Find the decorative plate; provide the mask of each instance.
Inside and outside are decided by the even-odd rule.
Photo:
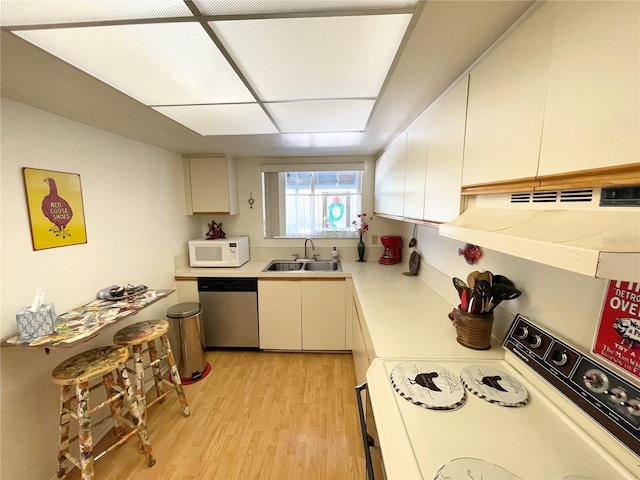
[[[434,480],[463,479],[480,479],[503,480],[521,480],[517,476],[502,467],[480,459],[463,457],[454,459],[448,462],[437,471],[434,476]]]
[[[436,364],[419,361],[403,362],[395,366],[390,375],[391,384],[399,395],[409,401],[424,408],[436,410],[454,410],[460,408],[466,402],[466,393],[458,377],[451,372]]]
[[[526,389],[516,378],[505,372],[491,367],[479,365],[471,365],[464,368],[460,375],[461,380],[466,389],[477,396],[491,403],[495,403],[502,406],[513,407],[525,406],[528,402],[528,393]]]
[[[416,276],[419,268],[420,257],[417,251],[413,251],[410,257],[409,264],[409,272],[403,272],[403,275],[410,276]]]

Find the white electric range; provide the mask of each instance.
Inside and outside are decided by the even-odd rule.
[[[373,415],[363,427],[373,435],[363,435],[363,440],[374,446],[364,453],[380,448],[384,465],[384,475],[389,479],[567,479],[640,479],[640,385],[621,377],[537,326],[523,316],[517,315],[503,345],[506,351],[504,360],[448,359],[375,359],[367,373],[368,399]],[[375,480],[381,480],[380,468]]]

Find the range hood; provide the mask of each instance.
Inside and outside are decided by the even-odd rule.
[[[439,231],[441,235],[477,245],[489,249],[589,276],[625,281],[640,282],[640,207],[600,206],[601,190],[581,190],[577,196],[570,192],[545,192],[530,194],[496,195],[472,197],[466,210],[456,220],[440,225]]]

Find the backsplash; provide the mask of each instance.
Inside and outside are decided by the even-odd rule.
[[[522,297],[502,304],[495,310],[496,337],[503,335],[517,312],[529,317],[537,323],[571,342],[587,353],[591,350],[601,311],[607,280],[588,277],[483,248],[483,256],[476,265],[468,265],[463,257],[458,255],[458,249],[464,247],[464,243],[440,236],[436,227],[418,226],[416,250],[421,254],[421,264],[419,274],[422,279],[454,304],[458,301],[457,293],[452,283],[452,277],[467,278],[468,273],[475,270],[488,270],[495,274],[502,274],[511,279],[522,292]],[[406,246],[413,233],[413,224],[403,223],[403,236],[404,241],[403,258],[407,260],[412,250]]]

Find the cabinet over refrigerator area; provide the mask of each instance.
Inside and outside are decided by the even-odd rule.
[[[259,348],[258,301],[256,278],[209,278],[198,278],[199,299],[203,310],[202,316],[205,341],[205,347],[232,348]]]

